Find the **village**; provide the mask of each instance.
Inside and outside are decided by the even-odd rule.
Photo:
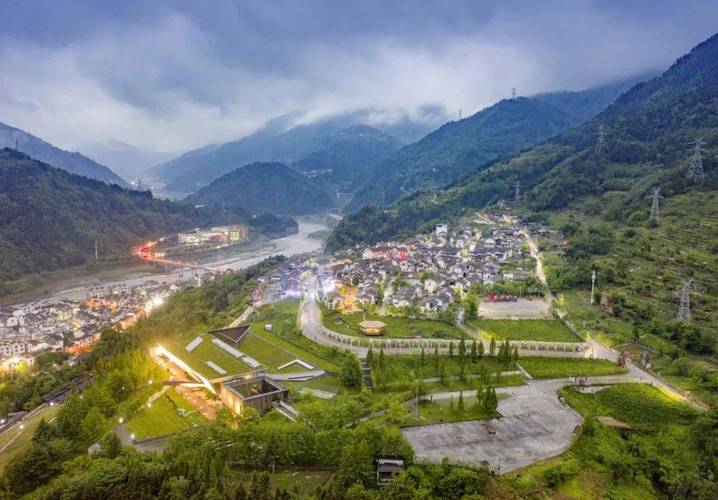
[[[535,262],[528,244],[526,233],[521,230],[520,221],[510,217],[484,215],[474,224],[461,226],[452,231],[447,224],[439,224],[431,234],[421,234],[406,242],[387,241],[365,248],[353,253],[339,255],[325,265],[325,271],[320,275],[322,299],[327,308],[351,314],[363,310],[385,314],[400,314],[408,312],[434,318],[450,310],[454,304],[459,304],[473,290],[482,293],[482,302],[518,302],[519,296],[534,297],[542,295],[544,288],[534,273]]]
[[[130,287],[125,284],[109,285],[96,285],[88,288],[84,300],[61,299],[56,301],[40,300],[12,305],[0,306],[0,361],[3,370],[11,370],[21,362],[30,362],[38,354],[49,351],[63,351],[75,354],[89,351],[106,325],[117,325],[123,328],[133,325],[138,316],[149,312],[163,303],[168,295],[186,287],[194,285],[192,281],[170,284],[152,280]]]

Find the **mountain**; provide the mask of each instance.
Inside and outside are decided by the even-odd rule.
[[[366,205],[387,205],[418,190],[440,187],[468,172],[480,168],[490,162],[522,150],[595,115],[636,82],[635,77],[617,83],[578,92],[558,92],[503,100],[465,119],[447,123],[418,142],[404,147],[384,162],[356,193],[346,210],[350,212],[355,211]]]
[[[56,147],[49,143],[39,138],[21,130],[0,122],[0,148],[13,148],[25,153],[36,159],[75,174],[125,187],[130,186],[109,168],[90,159],[77,152],[69,152]]]
[[[399,141],[387,134],[371,127],[359,125],[337,131],[328,138],[331,143],[329,147],[311,153],[291,166],[306,173],[312,173],[328,183],[344,191],[352,191],[355,185],[363,181],[376,165],[387,158],[400,147]]]
[[[259,162],[242,167],[222,176],[186,199],[186,201],[196,204],[239,207],[249,211],[264,211],[280,214],[300,215],[320,212],[336,208],[336,202],[319,182],[298,171],[278,162],[264,163]]]
[[[238,208],[226,210],[206,208],[154,199],[149,191],[133,191],[70,173],[35,160],[22,153],[7,148],[0,151],[0,293],[8,290],[6,282],[28,274],[84,264],[93,253],[96,240],[103,260],[129,256],[131,247],[146,239],[194,227],[226,223],[248,223],[260,231],[283,235],[297,227],[294,220],[267,215],[255,217]]]
[[[495,161],[436,192],[415,194],[400,201],[388,210],[366,208],[346,219],[336,228],[328,243],[331,249],[363,242],[371,242],[428,227],[437,220],[457,218],[468,210],[477,209],[513,196],[515,183],[520,182],[523,195],[521,206],[536,210],[559,210],[592,198],[598,212],[609,212],[618,219],[644,205],[650,187],[660,185],[664,196],[685,192],[693,186],[685,174],[694,137],[703,137],[707,177],[701,183],[702,189],[716,189],[715,158],[718,138],[718,34],[693,49],[690,53],[680,58],[662,75],[634,86],[592,119],[508,159]],[[596,146],[601,129],[604,143],[602,151]]]
[[[151,167],[174,158],[176,154],[149,150],[137,147],[115,139],[111,139],[104,143],[93,143],[84,148],[85,152],[90,156],[100,162],[108,166],[125,178],[130,180],[136,177],[144,176]]]
[[[333,136],[343,130],[359,125],[368,125],[389,135],[393,132],[411,139],[431,128],[440,115],[436,108],[426,108],[416,121],[401,113],[396,116],[365,110],[337,115],[307,123],[301,123],[302,113],[297,113],[283,116],[272,120],[255,132],[239,140],[191,151],[175,159],[157,166],[152,170],[155,175],[166,182],[166,190],[180,192],[192,192],[228,172],[250,163],[275,161],[290,164],[300,161],[315,152],[329,148],[334,144]]]

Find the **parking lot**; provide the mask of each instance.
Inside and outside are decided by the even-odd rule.
[[[451,463],[479,468],[485,465],[497,472],[504,473],[559,454],[570,447],[576,426],[581,423],[581,416],[568,406],[559,401],[555,391],[565,382],[557,381],[532,381],[526,386],[497,389],[498,393],[508,394],[508,398],[499,401],[498,410],[503,417],[489,421],[473,421],[402,428],[402,433],[415,449],[417,462],[440,463],[445,456]]]
[[[552,317],[549,305],[547,301],[540,299],[535,299],[531,300],[524,298],[520,298],[515,302],[490,302],[481,300],[478,313],[481,317],[489,319],[522,318],[531,319],[548,318]]]

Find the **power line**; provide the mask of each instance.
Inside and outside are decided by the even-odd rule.
[[[652,203],[650,216],[650,220],[660,222],[659,203],[660,198],[663,198],[660,194],[660,187],[654,187],[652,191],[652,195],[648,196],[652,199]]]
[[[602,157],[604,155],[606,146],[606,140],[605,129],[603,124],[599,124],[598,128],[596,145],[595,148],[597,154]]]
[[[693,180],[694,182],[702,179],[705,175],[703,167],[703,147],[704,141],[700,138],[696,138],[693,147],[693,152],[690,159],[687,175],[687,178]]]
[[[683,280],[683,286],[681,290],[681,299],[677,318],[679,322],[691,323],[690,296],[690,287],[692,282],[692,278],[691,280]]]

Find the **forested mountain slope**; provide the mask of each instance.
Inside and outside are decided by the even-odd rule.
[[[264,211],[280,214],[300,215],[320,212],[335,208],[336,201],[321,184],[304,174],[281,163],[256,163],[242,167],[219,178],[186,199],[190,203],[206,205],[241,207],[251,212]]]
[[[645,197],[653,186],[661,186],[663,196],[694,190],[716,190],[715,158],[718,147],[718,36],[714,36],[681,58],[661,76],[635,86],[593,119],[507,160],[499,160],[482,170],[471,173],[440,190],[407,197],[386,211],[368,208],[344,220],[336,229],[329,241],[331,249],[371,241],[410,232],[439,220],[455,218],[469,210],[483,207],[503,199],[512,201],[516,181],[520,182],[522,197],[517,206],[534,210],[558,210],[580,201],[592,200],[595,209],[611,217],[625,219],[646,204]],[[695,137],[702,137],[705,176],[698,183],[686,177]],[[599,146],[599,135],[603,135],[603,146]]]
[[[291,164],[302,160],[311,154],[331,147],[336,143],[344,140],[354,126],[365,126],[373,121],[371,109],[333,116],[308,123],[294,123],[297,117],[291,116],[274,119],[255,132],[241,139],[188,152],[175,159],[157,166],[153,170],[157,176],[168,182],[167,188],[174,191],[190,193],[231,171],[248,164],[256,162],[277,162]],[[373,137],[378,133],[387,134],[392,137],[414,137],[418,133],[431,130],[437,111],[432,111],[426,118],[427,124],[404,117],[394,123],[376,124],[371,127],[375,130]]]
[[[366,180],[366,178],[380,162],[386,159],[400,147],[400,143],[390,135],[368,126],[358,125],[340,131],[332,135],[331,140],[332,144],[328,147],[311,153],[303,159],[293,164],[293,168],[316,175],[321,180],[345,192],[351,191]]]
[[[350,213],[366,205],[387,205],[418,190],[440,187],[468,172],[484,167],[487,163],[522,150],[572,126],[587,120],[602,110],[624,91],[639,80],[633,78],[609,85],[578,92],[558,92],[503,100],[465,119],[448,123],[425,137],[418,142],[404,147],[385,161],[358,191],[347,208]]]
[[[110,183],[118,184],[123,187],[130,187],[127,183],[106,166],[98,163],[76,152],[65,151],[33,135],[0,122],[0,148],[11,148],[16,149],[38,160],[69,172]]]
[[[0,150],[0,294],[4,282],[21,277],[26,274],[85,264],[94,253],[94,245],[97,240],[103,259],[128,256],[132,246],[150,237],[210,224],[247,222],[263,231],[284,233],[297,227],[294,221],[266,215],[254,219],[242,209],[223,210],[206,208],[198,209],[193,206],[154,199],[150,192],[133,191],[72,174],[32,159],[24,154],[10,149]]]

